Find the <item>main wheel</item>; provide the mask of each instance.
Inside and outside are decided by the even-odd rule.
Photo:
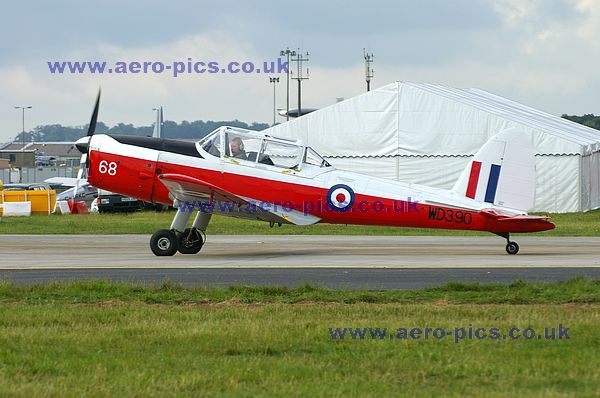
[[[178,251],[182,254],[194,254],[198,253],[201,249],[204,243],[202,237],[201,233],[195,228],[187,228],[183,233],[179,235],[178,246]]]
[[[506,249],[507,253],[513,255],[518,253],[519,249],[519,245],[515,242],[510,242],[506,245]]]
[[[175,233],[170,230],[165,229],[155,232],[152,236],[150,242],[150,247],[153,253],[157,256],[173,256],[177,252],[178,248],[178,239]]]

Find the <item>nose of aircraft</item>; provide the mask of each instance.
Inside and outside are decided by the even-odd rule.
[[[85,136],[76,141],[75,145],[78,150],[83,154],[87,153],[91,136]]]

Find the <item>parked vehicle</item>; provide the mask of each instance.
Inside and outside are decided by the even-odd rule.
[[[97,204],[99,213],[120,212],[134,212],[142,209],[142,203],[137,199],[118,194],[106,190],[98,189],[98,196]]]
[[[9,184],[4,184],[3,189],[6,191],[10,191],[31,190],[50,190],[52,189],[48,183],[11,183]]]
[[[94,211],[97,211],[101,213],[120,212],[134,212],[140,210],[151,210],[159,212],[162,211],[167,210],[171,207],[160,204],[156,204],[143,201],[108,191],[99,189],[97,199],[95,200]]]

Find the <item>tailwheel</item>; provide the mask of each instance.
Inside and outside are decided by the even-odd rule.
[[[518,253],[519,249],[519,245],[515,242],[509,241],[506,246],[506,249],[507,253],[513,255]]]
[[[510,240],[510,233],[504,232],[500,233],[496,232],[493,233],[505,239],[506,239],[507,243],[506,248],[506,252],[511,255],[516,255],[519,251],[519,245],[515,242]]]
[[[178,238],[174,231],[165,229],[163,229],[154,233],[151,238],[150,243],[150,247],[153,253],[157,256],[173,256],[177,252],[178,248]]]
[[[183,233],[180,234],[178,240],[178,251],[182,254],[195,254],[199,252],[204,244],[204,240],[202,235],[197,228],[186,228]]]

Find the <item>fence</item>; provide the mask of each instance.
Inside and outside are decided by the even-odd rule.
[[[22,168],[19,175],[19,169],[0,169],[0,179],[5,183],[31,183],[42,182],[48,178],[57,177],[64,177],[75,178],[77,177],[78,167],[74,167],[58,166],[54,167],[50,166],[51,167],[36,167]]]

